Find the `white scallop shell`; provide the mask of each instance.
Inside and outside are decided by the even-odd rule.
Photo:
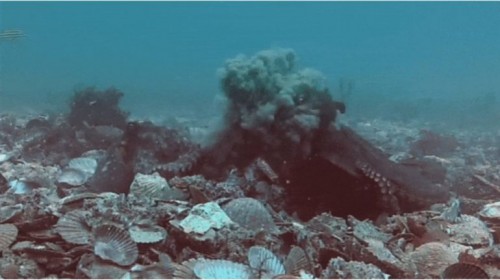
[[[94,158],[86,157],[81,157],[70,160],[67,167],[79,170],[83,172],[89,177],[93,176],[97,168],[97,162]]]
[[[136,197],[140,198],[153,199],[161,199],[164,193],[169,192],[171,188],[166,180],[157,173],[149,175],[145,174],[137,173],[130,187],[130,193]]]
[[[59,177],[57,181],[59,182],[57,183],[64,183],[73,186],[78,186],[82,185],[87,182],[87,177],[84,172],[80,170],[72,168],[65,168],[62,173]]]
[[[299,276],[301,271],[310,272],[312,267],[310,262],[304,250],[297,246],[293,246],[288,255],[284,263],[285,270],[287,274],[296,275],[294,276]]]
[[[12,224],[0,224],[0,252],[8,248],[17,238],[18,230],[16,226]]]
[[[59,183],[65,183],[74,186],[78,186],[83,184],[87,182],[89,178],[93,176],[97,168],[97,162],[94,158],[86,157],[78,157],[80,158],[75,158],[70,161],[67,166],[59,177],[58,180]]]
[[[285,268],[283,264],[277,256],[267,249],[261,246],[252,246],[248,252],[248,260],[251,268],[260,273],[263,278],[272,278],[277,275],[285,274]]]
[[[276,226],[271,215],[261,202],[255,199],[251,198],[238,198],[231,201],[223,207],[223,209],[231,219],[232,221],[237,223],[241,226],[248,229],[257,231],[261,229],[268,230],[272,230],[276,228]]]
[[[98,256],[105,260],[109,260],[119,265],[126,266],[133,264],[138,259],[138,248],[136,243],[131,238],[127,231],[112,224],[104,224],[94,228],[94,253]]]
[[[80,210],[74,210],[67,213],[59,219],[56,225],[56,232],[67,242],[73,244],[85,245],[90,243],[92,236],[91,230],[89,226],[86,222],[86,215],[88,215],[88,212]]]

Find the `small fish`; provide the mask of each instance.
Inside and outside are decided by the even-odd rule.
[[[456,263],[447,267],[444,271],[441,276],[442,279],[490,279],[489,275],[480,267],[476,265],[465,263]]]
[[[11,39],[11,40],[23,37],[27,36],[26,35],[22,30],[16,29],[12,29],[8,30],[5,30],[1,32],[0,33],[0,39]]]

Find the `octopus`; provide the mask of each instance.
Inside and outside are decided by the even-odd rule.
[[[320,145],[316,154],[307,159],[295,162],[287,172],[282,173],[286,181],[290,182],[288,186],[292,204],[301,212],[307,212],[302,216],[309,217],[322,211],[330,211],[344,216],[352,214],[362,217],[374,218],[381,213],[398,213],[422,209],[435,203],[448,201],[449,191],[447,187],[433,182],[418,169],[413,167],[391,161],[387,155],[347,127],[342,127],[338,129],[329,129],[328,136]]]

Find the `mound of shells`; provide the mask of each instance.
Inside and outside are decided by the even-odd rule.
[[[44,151],[44,145],[36,147],[51,157],[41,162],[25,156],[23,147],[9,147],[0,141],[0,277],[5,278],[107,278],[128,279],[151,278],[267,278],[283,279],[306,278],[451,278],[469,275],[479,278],[500,278],[500,202],[495,202],[492,196],[465,198],[459,193],[457,199],[448,206],[438,205],[430,209],[380,218],[376,221],[364,220],[354,217],[337,217],[335,213],[319,213],[308,221],[302,221],[284,208],[286,188],[261,157],[245,171],[231,167],[226,179],[207,179],[201,174],[187,174],[193,167],[185,157],[175,162],[182,168],[170,174],[161,168],[167,162],[145,162],[152,167],[135,174],[129,193],[100,192],[88,187],[102,158],[109,156],[110,151],[95,147],[73,153],[62,146]],[[500,164],[493,156],[477,147],[461,151],[469,160],[486,158],[489,165],[485,167],[478,166],[473,170],[485,170],[474,182],[491,191],[498,183],[499,174],[492,174]],[[31,141],[30,131],[23,129],[30,119],[14,119],[10,116],[0,115],[0,138],[22,146]],[[389,194],[391,185],[366,165],[359,169]],[[458,157],[445,159],[450,166],[457,166]],[[85,133],[72,131],[86,143]],[[390,143],[400,143],[403,139],[392,139]],[[392,135],[404,135],[404,129]],[[118,135],[106,139],[121,139]],[[400,150],[402,158],[409,156]],[[169,143],[174,151],[176,143]]]

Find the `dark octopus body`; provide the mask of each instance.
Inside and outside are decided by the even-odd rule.
[[[423,174],[420,169],[391,161],[387,155],[347,127],[342,127],[338,129],[330,129],[327,136],[322,136],[315,153],[309,158],[305,160],[300,160],[282,169],[282,175],[288,184],[289,196],[292,206],[291,210],[295,210],[305,218],[310,218],[318,212],[329,211],[343,216],[353,214],[362,217],[374,218],[381,213],[395,213],[420,209],[427,207],[433,203],[446,202],[449,197],[449,190],[444,186],[434,183]]]

